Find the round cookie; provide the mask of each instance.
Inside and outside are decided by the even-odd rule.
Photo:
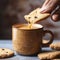
[[[14,55],[14,52],[12,50],[5,48],[0,48],[0,60],[2,58],[6,58],[10,57]]]
[[[53,43],[50,45],[50,49],[51,48],[55,50],[60,50],[60,42],[55,42],[57,43]]]
[[[42,52],[44,53],[39,53],[38,56],[39,59],[44,60],[52,60],[57,58],[60,57],[60,51],[52,51],[50,52],[44,52],[46,53]]]

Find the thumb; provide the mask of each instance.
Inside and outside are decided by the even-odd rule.
[[[60,6],[59,9],[54,12],[51,17],[53,21],[60,21]]]

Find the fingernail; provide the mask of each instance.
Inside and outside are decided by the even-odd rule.
[[[46,11],[44,10],[40,10],[40,13],[44,13]]]
[[[46,9],[46,7],[42,7],[40,10],[41,13],[44,13]]]
[[[45,8],[41,8],[40,11],[43,11],[44,9]]]

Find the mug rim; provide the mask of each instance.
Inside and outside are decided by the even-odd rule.
[[[40,24],[38,24],[36,23],[32,25],[36,26],[40,26],[35,29],[19,29],[20,26],[23,25],[27,25],[27,23],[23,23],[21,24],[16,24],[12,25],[12,28],[17,28],[20,30],[35,30],[43,28],[44,27]]]

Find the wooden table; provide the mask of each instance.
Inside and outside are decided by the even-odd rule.
[[[0,60],[37,60],[41,60],[37,58],[39,57],[35,56],[22,56],[15,53],[15,56],[9,58],[1,59]],[[13,50],[12,44],[12,40],[0,40],[0,48],[8,48]],[[47,47],[48,48],[42,48],[46,50],[51,50],[51,49]],[[58,40],[57,40],[52,43],[58,42],[60,41]]]

